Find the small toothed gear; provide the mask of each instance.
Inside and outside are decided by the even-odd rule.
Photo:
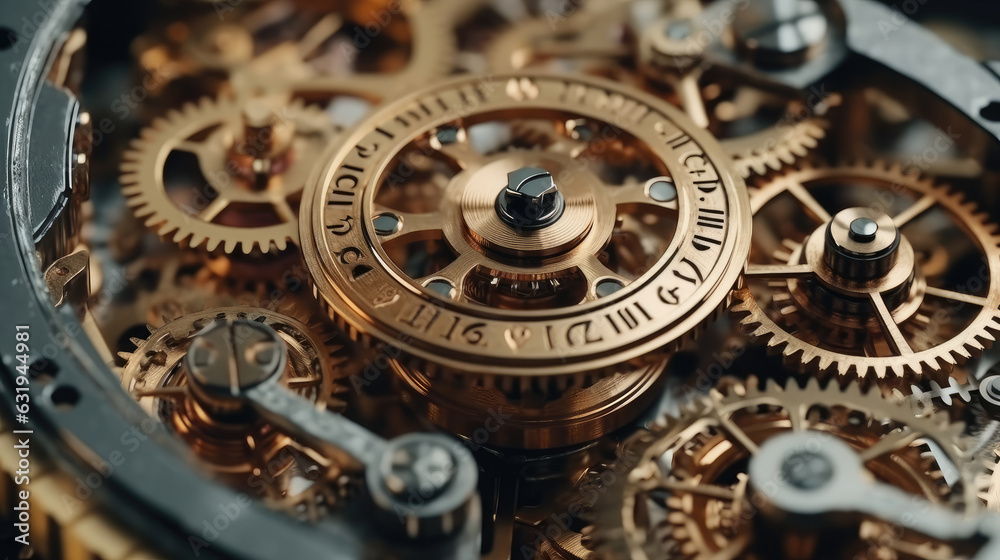
[[[620,459],[607,470],[616,477],[608,477],[590,514],[586,542],[595,559],[632,560],[734,558],[762,558],[753,548],[758,535],[751,520],[760,515],[749,487],[748,461],[769,439],[796,432],[815,433],[817,438],[832,436],[846,443],[859,454],[870,476],[929,502],[970,515],[982,509],[974,485],[947,481],[941,470],[967,466],[961,423],[951,423],[945,414],[931,414],[916,418],[905,404],[884,398],[874,391],[864,392],[854,383],[843,391],[832,384],[824,388],[815,378],[802,387],[792,382],[783,388],[774,382],[762,390],[754,377],[747,382],[733,382],[684,408],[678,418],[669,417],[627,439]],[[886,558],[906,557],[912,546],[930,546],[922,535],[910,536],[872,518],[859,525],[859,546],[850,550],[851,557]]]
[[[744,287],[736,291],[732,310],[750,334],[799,370],[859,379],[863,384],[877,383],[887,390],[927,377],[943,383],[947,371],[988,349],[1000,332],[1000,241],[995,224],[958,193],[884,163],[861,163],[824,167],[808,167],[756,181],[750,192],[755,218],[754,241]]]
[[[288,360],[280,382],[322,409],[341,413],[346,405],[341,396],[349,391],[345,366],[352,357],[350,346],[334,331],[317,323],[308,325],[283,313],[244,307],[227,307],[187,314],[156,329],[151,328],[147,340],[135,339],[136,351],[122,354],[126,362],[121,374],[123,386],[149,414],[165,423],[171,430],[187,443],[208,468],[238,486],[267,489],[265,497],[279,507],[310,517],[317,513],[317,498],[332,506],[340,500],[329,501],[347,490],[337,486],[346,474],[334,463],[320,454],[299,444],[260,420],[218,420],[200,404],[189,388],[184,359],[195,336],[213,324],[240,319],[258,322],[274,330],[286,346]],[[333,487],[313,486],[322,477],[336,483]],[[298,485],[291,479],[300,478]]]
[[[298,240],[298,207],[311,167],[338,131],[323,111],[297,100],[285,103],[279,96],[245,101],[203,99],[198,105],[190,104],[155,121],[123,156],[121,183],[129,205],[138,219],[159,235],[181,245],[229,254],[239,251],[245,254],[284,251]],[[193,156],[194,160],[175,162],[172,156]],[[187,164],[181,173],[174,163]]]

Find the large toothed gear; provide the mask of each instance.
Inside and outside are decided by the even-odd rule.
[[[488,410],[500,406],[517,411],[490,440],[496,445],[542,448],[566,446],[592,440],[622,424],[650,401],[664,370],[667,349],[675,348],[718,314],[741,270],[749,240],[745,194],[724,150],[677,109],[652,97],[596,78],[529,75],[456,78],[398,101],[366,120],[329,159],[310,194],[303,217],[303,251],[317,290],[332,318],[364,344],[394,347],[394,368],[413,398],[434,421],[464,435],[476,431]]]
[[[135,140],[123,157],[121,182],[130,206],[138,219],[155,232],[177,244],[230,254],[238,251],[245,254],[283,251],[298,241],[298,205],[312,165],[335,136],[337,129],[322,111],[297,101],[283,105],[270,99],[239,102],[227,99],[213,100],[205,99],[158,119]],[[280,138],[286,143],[281,153],[267,158],[259,157],[267,148],[258,144],[240,153],[239,145],[254,133],[255,143]],[[176,167],[168,167],[168,159],[177,154],[186,154],[193,157],[187,176],[175,177]],[[271,120],[268,124],[249,123],[258,127],[248,132],[248,120]]]
[[[970,515],[982,510],[973,485],[946,481],[945,470],[967,465],[963,425],[949,422],[946,414],[930,414],[917,418],[905,403],[885,399],[874,391],[865,393],[855,384],[842,391],[833,384],[823,388],[814,378],[803,388],[793,382],[784,387],[774,383],[761,390],[755,378],[744,384],[735,382],[723,390],[717,389],[683,409],[678,418],[669,417],[627,439],[619,461],[608,468],[608,476],[595,478],[595,484],[603,480],[585,535],[595,560],[644,560],[730,558],[758,558],[751,552],[756,533],[750,519],[761,513],[752,506],[747,460],[770,439],[791,432],[811,432],[818,437],[836,437],[859,453],[866,470],[875,478],[929,502]],[[896,558],[893,554],[915,545],[932,546],[923,539],[909,540],[904,532],[892,532],[894,538],[877,538],[894,529],[877,520],[867,521],[859,527],[861,547],[853,552],[869,558]]]
[[[996,226],[958,193],[883,163],[808,167],[757,181],[751,189],[751,203],[755,213],[754,242],[744,287],[736,291],[733,311],[749,333],[800,371],[829,373],[897,388],[924,376],[943,382],[947,371],[988,349],[1000,332],[1000,241]],[[882,232],[886,248],[849,229],[855,223]],[[842,241],[863,252],[870,246],[883,253],[854,253],[855,258],[837,248]],[[831,242],[832,231],[845,240]]]

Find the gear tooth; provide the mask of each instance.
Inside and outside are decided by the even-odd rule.
[[[142,152],[139,152],[129,147],[122,151],[120,169],[126,165],[140,169],[141,167]],[[129,143],[130,146],[135,142],[141,142],[141,140],[133,139]]]
[[[907,395],[906,395],[898,388],[892,388],[890,391],[890,396],[891,400],[896,401],[901,403],[905,403],[907,399]]]
[[[157,232],[162,237],[166,237],[177,228],[169,224],[160,217],[152,207],[142,206],[134,211],[137,217],[147,217],[143,224],[148,228]]]
[[[954,351],[958,358],[964,362],[972,359],[972,353],[968,349],[964,348],[958,348]]]
[[[145,128],[142,132],[144,138],[149,139],[158,136],[161,131],[171,128],[171,121],[175,121],[183,117],[175,110],[169,110],[166,115],[166,117],[158,117],[154,118],[150,126]]]
[[[939,360],[944,362],[946,365],[940,369],[945,369],[950,370],[957,366],[958,362],[952,354],[946,353],[938,358]]]
[[[780,343],[777,338],[772,335],[771,331],[764,326],[749,320],[750,324],[757,326],[751,331],[751,336],[759,338],[766,341],[768,347],[771,348],[777,347]]]
[[[136,161],[128,159],[127,153],[123,158],[119,166],[119,170],[122,175],[121,182],[125,182],[125,176],[133,176],[132,181],[135,181],[134,177],[141,171],[141,165]]]
[[[185,240],[190,239],[190,235],[186,232],[178,228],[174,233],[172,238],[172,242],[176,244],[182,244]]]
[[[805,390],[818,391],[822,388],[821,387],[819,377],[811,376],[806,379]]]
[[[232,254],[235,252],[237,245],[237,241],[233,239],[227,239],[224,243],[224,249],[223,249],[226,254]]]
[[[834,360],[832,356],[823,356],[819,358],[818,366],[819,370],[824,371],[829,371],[834,365]]]
[[[128,205],[133,208],[133,215],[138,219],[146,218],[144,225],[151,228],[158,226],[160,222],[159,218],[156,214],[155,209],[147,205],[140,195],[132,198],[128,201]]]

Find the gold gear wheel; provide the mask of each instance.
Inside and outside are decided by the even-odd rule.
[[[863,384],[875,382],[893,389],[925,375],[944,381],[945,372],[988,349],[1000,332],[1000,240],[992,223],[959,195],[926,179],[902,173],[899,166],[876,162],[805,168],[757,181],[750,194],[755,216],[754,243],[744,287],[736,291],[733,311],[747,330],[801,372],[836,373],[846,379],[859,378]],[[823,229],[838,212],[876,214],[889,221],[884,231],[900,231],[899,255],[890,270],[861,284],[834,271],[826,261],[828,248],[823,247],[824,230],[814,228],[818,223]],[[973,269],[962,281],[953,279],[959,266]]]
[[[697,123],[711,131],[733,157],[735,168],[744,179],[784,168],[806,158],[826,135],[830,123],[819,115],[827,110],[831,99],[819,99],[811,108],[794,98],[784,98],[755,88],[747,84],[713,79],[714,73],[695,66],[680,75],[649,71],[651,63],[650,42],[635,36],[643,35],[645,27],[636,30],[629,7],[633,2],[596,2],[586,3],[569,15],[553,21],[551,14],[514,25],[502,33],[488,45],[486,56],[489,67],[498,72],[523,71],[527,69],[548,68],[564,72],[566,64],[574,64],[574,71],[610,78],[653,93],[684,109]],[[697,17],[701,10],[699,1],[673,2],[664,8],[668,13],[651,25],[644,19],[643,24],[660,29],[667,28],[670,21],[684,21]],[[746,122],[763,115],[773,115],[774,121],[764,125],[757,123],[753,125],[754,132],[747,132]],[[559,25],[559,34],[552,33],[554,21]],[[691,51],[685,45],[680,52]],[[672,61],[683,57],[671,56]]]
[[[755,536],[748,516],[754,515],[748,490],[747,460],[767,439],[789,432],[810,431],[834,436],[857,450],[871,476],[923,499],[971,515],[981,509],[973,485],[946,483],[940,469],[965,466],[965,444],[960,423],[950,423],[946,414],[929,414],[918,418],[901,402],[884,399],[876,391],[865,393],[853,384],[843,391],[832,385],[824,388],[813,378],[803,388],[792,382],[783,388],[774,382],[761,390],[753,377],[745,384],[734,382],[725,390],[713,389],[710,394],[684,408],[678,418],[669,417],[627,439],[622,458],[607,471],[616,475],[613,483],[604,484],[591,514],[591,524],[585,532],[595,559],[632,560],[734,558],[760,558],[748,550]],[[912,558],[905,553],[920,544],[896,533],[876,519],[861,523],[859,538],[872,549],[852,550],[852,557],[883,558]]]
[[[127,363],[122,371],[122,385],[150,415],[168,425],[211,470],[234,484],[257,491],[265,489],[264,498],[283,508],[312,519],[323,505],[334,506],[344,498],[347,488],[341,484],[347,475],[332,461],[292,440],[266,423],[216,421],[201,407],[188,390],[183,360],[193,336],[216,321],[242,319],[259,322],[272,328],[287,345],[288,365],[280,382],[323,409],[339,414],[346,406],[341,396],[347,392],[345,364],[351,359],[350,349],[335,333],[319,324],[306,324],[283,313],[245,307],[214,308],[185,315],[157,329],[150,328],[151,334],[147,340],[135,339],[136,351],[122,354]],[[295,478],[316,482],[323,478],[331,484],[291,484]]]
[[[402,380],[426,405],[431,417],[462,434],[481,424],[488,409],[516,410],[501,431],[523,440],[507,442],[499,432],[489,439],[495,445],[553,447],[588,441],[625,422],[650,397],[649,389],[662,374],[666,349],[673,348],[716,314],[737,279],[747,246],[745,192],[730,171],[727,155],[705,132],[694,129],[680,111],[647,95],[595,78],[512,74],[488,78],[462,77],[401,99],[365,121],[330,159],[309,197],[303,219],[303,251],[318,292],[335,320],[367,346],[387,345]],[[553,204],[535,217],[508,215],[523,208],[505,197],[523,198],[516,189],[534,180],[548,181]],[[698,168],[686,168],[679,154],[700,153]]]
[[[204,99],[198,104],[188,104],[153,123],[123,156],[121,184],[135,215],[156,233],[179,244],[213,252],[220,248],[226,253],[283,251],[298,240],[298,205],[312,166],[338,131],[322,111],[298,101],[283,105],[273,99],[242,103],[226,99],[215,101]],[[185,177],[177,185],[167,166],[168,158],[176,152],[193,155],[198,163],[192,177]],[[256,157],[271,147],[258,144],[240,153],[244,135],[256,143],[282,136],[286,145],[281,153],[268,158]]]

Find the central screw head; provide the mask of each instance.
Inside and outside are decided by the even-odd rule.
[[[852,221],[849,227],[849,237],[853,240],[860,243],[869,243],[875,240],[879,228],[876,221],[868,217],[859,217]]]
[[[833,477],[833,465],[829,458],[822,454],[810,451],[803,451],[790,455],[784,462],[781,471],[785,479],[793,486],[802,490],[815,490],[827,484]]]
[[[282,374],[287,363],[287,347],[278,334],[267,325],[245,319],[234,319],[214,322],[193,337],[184,363],[188,376],[189,385],[202,405],[221,412],[231,412],[242,408],[244,391]]]
[[[524,167],[508,173],[508,184],[497,198],[496,207],[499,217],[509,225],[519,230],[536,230],[552,224],[560,218],[565,207],[565,201],[550,173],[542,168],[534,167]]]

